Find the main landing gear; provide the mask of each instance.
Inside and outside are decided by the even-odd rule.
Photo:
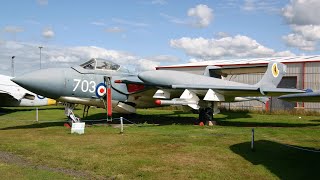
[[[201,124],[213,125],[214,121],[213,120],[213,115],[218,113],[220,112],[218,108],[218,102],[213,102],[209,104],[208,103],[207,107],[203,107],[203,106],[199,108],[199,116],[198,123]]]
[[[64,104],[65,106],[65,114],[68,118],[68,121],[72,123],[76,123],[81,121],[80,118],[76,117],[73,112],[74,107],[75,109],[75,104],[71,103],[66,103]]]
[[[199,111],[199,123],[201,123],[201,122],[205,124],[209,121],[212,121],[213,119],[213,109],[211,107],[208,107],[204,108],[200,108]]]

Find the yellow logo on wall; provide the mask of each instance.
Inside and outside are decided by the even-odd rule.
[[[274,63],[272,67],[272,73],[274,77],[278,77],[279,74],[279,70],[277,66],[277,63]]]

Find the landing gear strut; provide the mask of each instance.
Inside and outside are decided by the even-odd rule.
[[[70,103],[66,103],[64,104],[65,106],[65,114],[68,118],[68,122],[69,121],[73,123],[80,122],[80,118],[76,117],[73,112],[73,110],[75,106],[75,104]]]
[[[206,122],[214,120],[213,119],[213,109],[211,107],[208,107],[204,108],[200,108],[199,111],[199,123],[204,122],[202,123],[206,124]]]
[[[83,118],[87,117],[88,115],[89,110],[91,106],[85,105],[83,111]]]
[[[218,108],[218,102],[211,102],[207,107],[203,107],[199,108],[199,123],[203,122],[202,123],[204,124],[213,125],[212,122],[213,124],[213,115],[218,113],[220,112]]]

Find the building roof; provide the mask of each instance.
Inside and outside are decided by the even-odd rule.
[[[173,65],[167,66],[160,66],[155,69],[177,68],[197,67],[210,66],[208,65],[215,66],[228,66],[233,65],[231,66],[242,65],[249,65],[262,64],[266,64],[270,62],[271,61],[275,61],[285,63],[285,64],[290,63],[312,62],[320,62],[320,55],[314,55],[310,56],[301,56],[281,57],[260,58],[239,59],[217,60],[213,60],[197,62],[182,64]]]

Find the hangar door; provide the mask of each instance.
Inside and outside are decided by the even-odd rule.
[[[296,103],[294,102],[289,102],[277,99],[277,97],[272,97],[270,100],[269,104],[269,108],[271,111],[274,110],[286,110],[293,109],[296,105]],[[288,77],[283,77],[278,86],[276,87],[281,88],[296,88],[297,82],[297,76],[286,76]]]

